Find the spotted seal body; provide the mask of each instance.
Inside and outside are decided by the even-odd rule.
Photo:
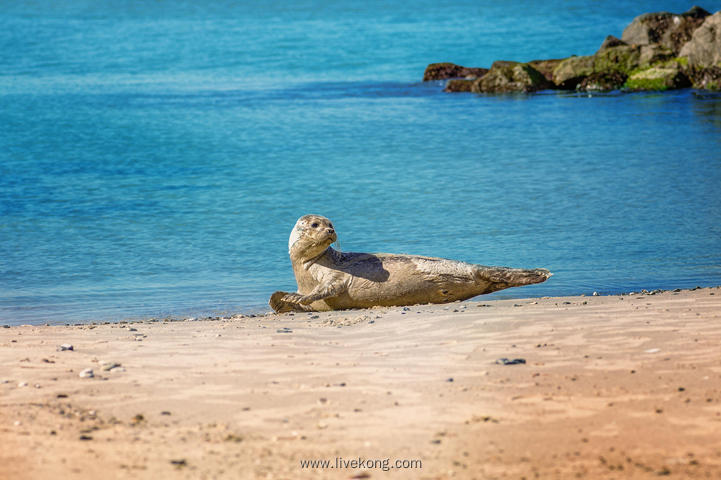
[[[376,254],[340,252],[329,246],[338,239],[333,225],[327,218],[317,215],[305,215],[296,222],[289,240],[289,252],[298,288],[298,293],[274,292],[269,303],[275,312],[302,311],[323,311],[380,306],[400,306],[430,303],[446,303],[461,300],[511,287],[543,282],[552,275],[544,269],[530,270],[476,265],[458,261],[431,257],[380,253]]]

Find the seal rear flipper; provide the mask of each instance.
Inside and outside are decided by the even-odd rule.
[[[491,267],[478,265],[476,272],[477,279],[483,281],[504,285],[496,288],[493,291],[511,287],[541,283],[548,279],[552,275],[547,269],[520,269],[504,267]]]

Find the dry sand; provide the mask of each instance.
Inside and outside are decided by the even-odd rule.
[[[449,305],[207,320],[78,326],[26,326],[0,329],[0,479],[35,479],[452,478],[721,478],[721,288],[643,295],[579,297],[456,303]],[[326,459],[334,468],[301,468],[301,461]],[[342,469],[347,461],[388,459],[386,472],[381,462]],[[525,358],[526,364],[506,365],[494,363],[500,358]],[[91,367],[94,378],[80,378],[80,371]],[[73,344],[73,351],[56,351],[58,344]],[[405,461],[414,468],[395,468],[395,461]]]

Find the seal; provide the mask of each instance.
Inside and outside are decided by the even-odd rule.
[[[324,311],[383,306],[402,306],[431,303],[445,303],[462,300],[512,287],[541,283],[552,275],[547,269],[523,269],[477,265],[448,259],[400,254],[339,252],[330,246],[337,240],[336,232],[329,218],[318,215],[304,215],[296,223],[289,237],[289,253],[298,288],[296,293],[278,291],[272,294],[269,304],[274,311],[280,313],[292,311]]]

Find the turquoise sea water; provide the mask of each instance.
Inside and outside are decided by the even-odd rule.
[[[549,268],[556,274],[544,284],[498,292],[494,297],[605,293],[721,284],[721,95],[687,90],[665,93],[586,95],[556,92],[527,95],[485,96],[442,93],[442,84],[419,82],[428,62],[450,61],[469,66],[489,66],[495,59],[528,60],[594,53],[607,34],[619,35],[636,14],[651,11],[685,12],[692,4],[682,2],[517,1],[381,2],[214,2],[210,7],[199,1],[162,2],[20,1],[0,5],[0,322],[7,324],[105,321],[156,316],[268,311],[267,298],[277,289],[294,290],[295,284],[287,253],[287,237],[298,216],[320,213],[335,221],[342,250],[425,254],[490,265]],[[718,1],[700,5],[712,12],[721,9]]]

